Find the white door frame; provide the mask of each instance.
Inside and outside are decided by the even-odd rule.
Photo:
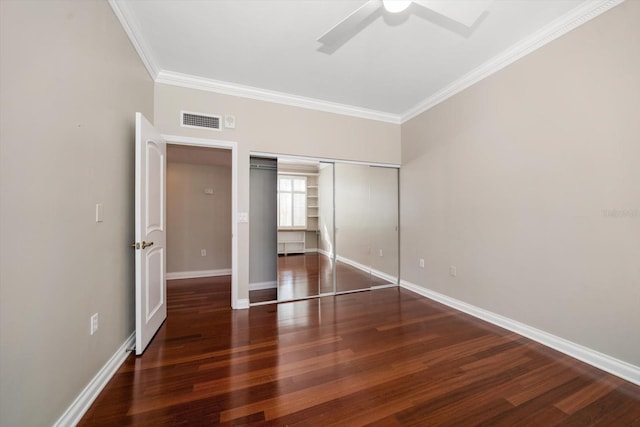
[[[238,203],[238,154],[237,145],[235,141],[218,140],[163,134],[162,136],[168,144],[205,147],[214,148],[230,149],[232,153],[232,161],[231,170],[232,178],[231,201],[232,217],[231,221],[232,239],[232,269],[231,292],[231,307],[235,309],[248,308],[239,305],[238,290],[238,223],[237,219]]]

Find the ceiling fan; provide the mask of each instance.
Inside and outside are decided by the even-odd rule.
[[[360,28],[363,22],[382,9],[390,14],[397,14],[405,10],[414,3],[448,19],[456,22],[468,28],[472,26],[485,11],[493,0],[370,0],[316,39],[325,46],[331,46],[347,38]]]

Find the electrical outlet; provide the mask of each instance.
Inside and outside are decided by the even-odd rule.
[[[449,275],[453,277],[456,277],[457,275],[457,268],[454,266],[450,266],[449,269]]]
[[[206,249],[201,249],[201,256],[204,257],[206,256]]]
[[[97,331],[99,326],[99,317],[98,313],[96,313],[90,317],[90,335],[94,335]]]
[[[425,260],[421,258],[420,260],[419,258],[419,266],[420,268],[424,268],[425,266]]]

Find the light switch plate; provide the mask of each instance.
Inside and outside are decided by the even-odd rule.
[[[246,212],[238,212],[238,223],[248,223],[248,213]]]
[[[97,205],[96,203],[95,215],[95,219],[97,223],[103,222],[103,204],[99,203]]]
[[[90,335],[94,335],[97,331],[99,326],[99,317],[98,313],[96,313],[91,316],[90,321]]]
[[[449,272],[450,276],[455,277],[457,276],[457,268],[454,266],[450,266],[449,268]]]

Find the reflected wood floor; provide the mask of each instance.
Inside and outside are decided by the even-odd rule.
[[[168,287],[168,318],[142,357],[129,356],[81,421],[82,426],[246,425],[251,424],[316,426],[339,425],[378,425],[589,426],[640,426],[640,388],[632,384],[517,335],[448,308],[403,289],[393,288],[236,310],[229,309],[229,277],[170,281]]]
[[[305,298],[322,294],[333,293],[333,264],[330,258],[319,253],[283,255],[278,256],[277,266],[278,276],[278,288],[249,291],[250,303],[280,300],[280,301]],[[392,283],[340,261],[335,261],[336,271],[337,291],[342,292],[368,289],[373,286],[387,285]]]

